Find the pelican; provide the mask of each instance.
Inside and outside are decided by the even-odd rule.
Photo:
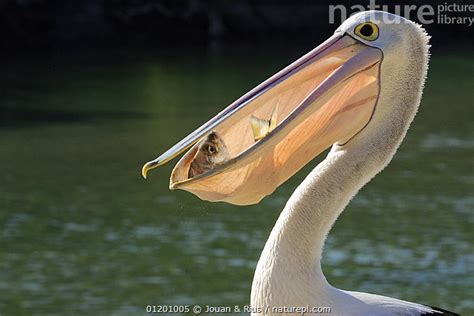
[[[250,303],[252,315],[276,315],[301,314],[301,311],[290,310],[282,311],[283,307],[309,307],[305,314],[318,314],[312,307],[330,307],[332,315],[458,315],[438,308],[379,295],[337,289],[327,282],[321,267],[321,259],[325,239],[338,217],[357,192],[389,163],[403,139],[419,107],[428,67],[429,55],[429,37],[422,27],[404,18],[382,11],[366,11],[354,15],[344,22],[328,40],[239,99],[162,155],[144,165],[142,172],[145,177],[148,171],[170,160],[191,147],[178,163],[171,176],[170,187],[187,190],[206,200],[227,202],[240,205],[257,203],[324,150],[331,147],[327,157],[311,171],[290,197],[270,234],[257,265],[252,285]],[[187,179],[187,171],[196,151],[196,142],[214,128],[222,135],[233,158],[212,170],[191,179]],[[254,139],[248,117],[268,117],[278,103],[278,123],[260,140]]]

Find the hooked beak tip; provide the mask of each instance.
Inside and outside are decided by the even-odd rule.
[[[145,164],[142,168],[142,171],[141,172],[144,179],[148,178],[147,177],[147,175],[148,169],[146,167],[146,166]]]
[[[148,178],[147,177],[147,174],[149,170],[157,167],[159,165],[154,161],[149,161],[143,165],[142,170],[141,172],[144,179]]]

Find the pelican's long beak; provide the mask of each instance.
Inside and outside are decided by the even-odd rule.
[[[148,171],[165,163],[179,155],[212,130],[216,130],[222,135],[231,155],[231,160],[206,173],[190,179],[187,178],[187,171],[196,150],[196,146],[182,158],[173,172],[170,185],[171,189],[180,188],[193,192],[203,199],[225,201],[236,204],[254,204],[271,192],[318,154],[334,143],[345,143],[366,126],[372,116],[379,93],[379,65],[383,55],[379,49],[367,46],[348,35],[337,33],[318,47],[273,76],[246,94],[157,158],[145,164],[142,169],[142,174],[145,178]],[[252,135],[249,116],[268,117],[278,104],[276,127],[260,140],[256,142]]]

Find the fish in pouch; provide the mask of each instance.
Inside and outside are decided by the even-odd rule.
[[[223,139],[219,135],[216,131],[211,131],[209,134],[199,141],[198,145],[198,149],[190,166],[188,174],[188,178],[192,178],[198,175],[206,172],[224,163],[229,159],[229,155],[228,150]]]

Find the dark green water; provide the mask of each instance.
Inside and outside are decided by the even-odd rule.
[[[204,202],[185,192],[168,191],[168,178],[173,164],[152,172],[146,182],[140,175],[141,165],[172,145],[240,95],[302,53],[304,49],[269,59],[265,54],[248,52],[240,57],[202,53],[193,55],[156,56],[124,52],[112,57],[94,54],[66,57],[7,58],[1,73],[0,116],[0,315],[144,315],[146,305],[192,304],[232,306],[248,304],[253,271],[266,238],[290,193],[317,162],[313,162],[259,205],[246,207]],[[474,64],[469,56],[434,55],[422,107],[404,143],[390,166],[359,193],[335,225],[326,246],[323,267],[328,280],[337,287],[381,294],[443,307],[470,315],[474,314],[472,291],[474,285],[473,176],[474,133],[472,104]]]

